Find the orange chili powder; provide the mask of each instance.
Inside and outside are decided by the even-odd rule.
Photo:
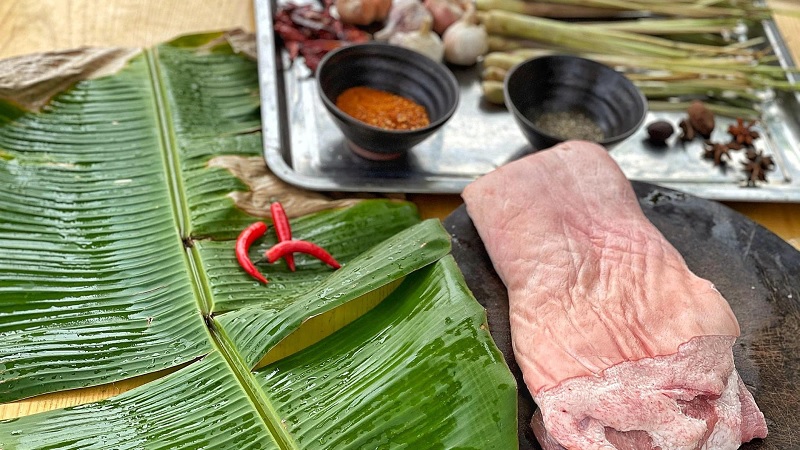
[[[424,107],[409,99],[392,93],[363,86],[357,86],[346,90],[336,98],[336,106],[349,115],[358,120],[373,126],[394,130],[410,130],[425,127],[431,123]]]

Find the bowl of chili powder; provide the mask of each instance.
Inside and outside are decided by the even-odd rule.
[[[391,160],[399,157],[440,129],[452,116],[459,102],[459,88],[456,78],[448,68],[415,51],[385,43],[371,42],[346,46],[329,53],[321,61],[316,74],[318,92],[325,107],[344,136],[350,149],[362,157],[374,160]]]

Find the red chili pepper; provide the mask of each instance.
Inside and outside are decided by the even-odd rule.
[[[280,202],[273,202],[270,207],[273,222],[279,242],[288,241],[292,239],[292,233],[289,221],[284,209]],[[295,271],[295,264],[293,255],[289,252],[284,258],[290,271]]]
[[[243,230],[239,235],[236,242],[235,251],[237,259],[241,267],[250,275],[265,284],[269,281],[261,274],[249,258],[248,250],[254,241],[265,234],[267,227],[263,222],[255,222]]]
[[[339,269],[341,266],[328,252],[316,244],[308,241],[300,240],[291,240],[278,243],[269,249],[265,254],[268,261],[272,263],[289,253],[297,252],[306,253],[319,259],[335,269]]]

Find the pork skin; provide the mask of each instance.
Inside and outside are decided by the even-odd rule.
[[[502,166],[469,185],[461,196],[498,274],[508,290],[513,349],[526,384],[541,412],[541,426],[533,426],[544,448],[591,449],[730,449],[767,433],[765,420],[735,369],[731,348],[741,329],[729,305],[709,281],[693,275],[678,252],[645,217],[628,180],[604,148],[588,142],[570,141]]]

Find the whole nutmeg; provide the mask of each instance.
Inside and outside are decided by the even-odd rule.
[[[695,131],[705,139],[709,139],[715,127],[715,118],[713,113],[702,101],[694,100],[687,109],[689,123]]]
[[[647,130],[649,141],[655,145],[663,146],[669,138],[674,132],[674,127],[670,122],[663,120],[658,120],[648,125],[646,130]]]

